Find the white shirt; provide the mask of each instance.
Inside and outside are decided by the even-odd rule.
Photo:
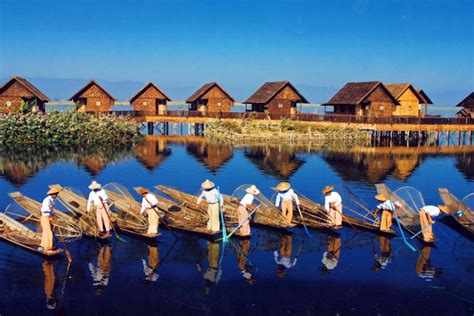
[[[427,213],[430,214],[431,217],[435,217],[439,216],[441,211],[440,210],[438,207],[431,205],[426,205],[421,208]]]
[[[387,210],[394,211],[395,208],[394,203],[393,203],[389,200],[386,201],[377,205],[377,209],[383,210]]]
[[[334,192],[329,193],[331,194],[325,195],[325,207],[326,211],[329,211],[330,209],[330,205],[333,204],[335,208],[336,207],[338,206],[342,203],[342,199],[338,192]]]
[[[104,190],[102,189],[98,191],[97,192],[93,191],[90,192],[88,199],[87,208],[87,212],[89,212],[91,208],[92,204],[97,207],[98,206],[102,206],[102,203],[100,199],[99,200],[99,196],[101,197],[104,203],[105,203],[108,201],[108,197]]]
[[[338,259],[336,258],[329,258],[328,256],[328,252],[324,252],[322,262],[323,264],[328,270],[332,270],[336,268],[338,263]]]
[[[276,250],[274,253],[274,258],[275,262],[279,265],[283,265],[284,267],[288,269],[291,268],[296,265],[297,260],[295,257],[292,261],[292,259],[288,257],[278,256],[278,252]]]
[[[276,199],[275,206],[278,207],[279,207],[280,203],[281,200],[286,201],[295,201],[299,206],[299,199],[295,192],[294,193],[293,189],[288,189],[287,191],[283,192],[278,192]]]
[[[248,193],[241,199],[240,204],[244,206],[249,205],[251,205],[252,204],[254,199],[254,195],[249,193]]]
[[[45,197],[42,203],[41,212],[43,216],[52,216],[53,214],[52,206],[53,208],[55,203],[54,200],[51,196],[47,195],[49,196]]]
[[[213,204],[217,203],[219,200],[220,205],[223,205],[223,201],[222,196],[221,196],[216,188],[214,188],[210,190],[203,190],[199,197],[198,198],[197,202],[199,205],[204,198],[208,203]]]
[[[148,192],[142,200],[141,213],[142,213],[147,209],[151,208],[157,205],[158,203],[158,199],[153,194],[149,193]]]

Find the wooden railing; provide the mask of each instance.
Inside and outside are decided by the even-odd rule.
[[[135,117],[136,118],[148,116],[164,116],[173,117],[194,118],[198,117],[207,118],[232,119],[244,119],[244,118],[277,120],[285,119],[290,119],[294,121],[303,121],[312,122],[316,121],[327,122],[352,123],[365,124],[402,124],[445,125],[463,125],[474,124],[474,118],[450,117],[400,117],[396,116],[390,117],[372,117],[338,114],[313,114],[309,113],[285,114],[269,114],[258,112],[209,112],[204,115],[202,112],[197,111],[175,110],[167,111],[162,114],[157,114],[156,112],[138,111],[122,111],[100,112],[100,114],[111,114],[121,116]],[[98,112],[89,112],[92,114],[99,114]]]

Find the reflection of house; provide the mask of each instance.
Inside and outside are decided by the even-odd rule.
[[[69,100],[74,102],[76,106],[76,110],[82,112],[107,112],[111,111],[111,107],[115,102],[115,98],[103,88],[99,84],[93,80],[91,80],[80,89],[79,91],[69,98]]]
[[[418,154],[409,154],[405,155],[394,155],[394,161],[395,169],[392,175],[396,179],[404,181],[408,179],[409,177],[419,165],[421,159]]]
[[[18,77],[13,77],[2,86],[0,88],[0,113],[8,113],[21,110],[22,102],[37,106],[40,112],[45,112],[45,103],[51,100],[28,81],[25,79]]]
[[[296,153],[288,148],[283,149],[277,146],[257,146],[253,147],[245,148],[245,156],[251,160],[257,167],[265,173],[276,177],[280,179],[288,179],[303,165],[305,161],[297,158]]]
[[[145,140],[144,142],[138,145],[134,148],[134,152],[137,160],[145,166],[145,168],[151,171],[155,169],[158,166],[171,154],[171,150],[167,146],[167,142],[164,140]]]
[[[341,114],[345,114],[361,116],[380,117],[391,117],[399,103],[386,87],[385,85],[378,81],[372,82],[352,82],[348,83],[331,98],[325,105],[332,106],[334,107],[334,113]]]
[[[267,82],[260,87],[257,91],[244,102],[246,104],[251,104],[251,111],[258,112],[262,112],[267,111],[271,114],[296,114],[296,107],[297,103],[309,103],[307,99],[299,93],[297,89],[288,81],[282,81],[280,82]]]
[[[172,100],[161,90],[151,82],[150,82],[137,92],[129,101],[136,111],[144,111],[157,113],[164,114],[167,109],[167,102]]]
[[[208,167],[211,172],[215,172],[230,159],[233,155],[233,151],[232,146],[228,145],[211,143],[205,142],[186,142],[186,148],[187,152],[191,154]]]
[[[473,118],[474,116],[474,92],[473,92],[469,95],[459,103],[455,106],[460,107],[464,108],[457,112],[457,115],[461,117]]]
[[[474,153],[470,152],[471,153],[465,153],[457,155],[456,156],[456,167],[465,177],[468,181],[474,181]]]
[[[392,116],[413,116],[417,117],[420,116],[420,106],[425,100],[418,92],[410,83],[403,83],[401,84],[389,84],[385,85],[391,93],[397,100],[399,104],[395,108]]]
[[[186,101],[189,105],[189,111],[195,111],[197,110],[204,113],[209,112],[230,112],[231,107],[234,105],[234,101],[233,97],[228,94],[224,89],[215,82],[205,84],[199,89],[190,97]]]
[[[2,158],[0,158],[0,176],[4,177],[13,185],[18,187],[23,185],[34,175],[40,170],[46,167],[47,163],[45,162],[38,163],[33,161],[24,162],[15,160],[15,162]]]
[[[85,169],[91,176],[95,177],[105,168],[107,164],[107,160],[105,157],[98,155],[93,155],[80,159],[79,164],[83,165]]]

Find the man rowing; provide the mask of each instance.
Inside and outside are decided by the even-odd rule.
[[[294,201],[297,205],[301,204],[297,195],[291,187],[290,183],[286,182],[280,182],[276,188],[278,192],[276,198],[275,205],[278,209],[281,201],[281,208],[282,214],[286,219],[288,223],[292,223],[293,213],[293,203]]]
[[[91,212],[92,206],[94,206],[96,210],[96,218],[99,231],[99,237],[105,238],[110,236],[110,220],[109,215],[110,209],[107,203],[109,199],[105,191],[100,184],[94,181],[88,186],[91,191],[88,198],[87,208],[87,212]],[[104,233],[104,227],[106,232]]]
[[[373,214],[376,218],[379,212],[382,212],[380,223],[380,230],[384,232],[392,232],[391,228],[393,219],[393,213],[396,209],[401,207],[402,205],[397,201],[394,202],[389,199],[383,194],[375,195],[375,199],[380,202],[377,206]]]
[[[55,201],[60,191],[57,187],[52,187],[47,193],[48,196],[44,198],[42,203],[41,210],[41,217],[40,221],[42,230],[41,244],[38,250],[48,253],[54,252],[52,226],[51,222],[54,215],[53,209],[54,207]]]
[[[334,229],[342,228],[342,198],[339,193],[333,191],[335,187],[331,185],[325,187],[322,191],[325,197],[324,205],[325,209],[328,213],[333,225]]]
[[[198,206],[204,198],[208,203],[208,215],[209,219],[207,225],[207,230],[214,232],[220,232],[219,209],[219,204],[221,208],[223,205],[223,199],[219,192],[215,187],[215,184],[209,180],[205,180],[201,185],[202,192],[198,198],[197,202]]]
[[[255,210],[255,205],[253,204],[254,196],[261,193],[255,185],[252,185],[245,190],[246,194],[241,200],[237,211],[238,215],[238,222],[240,226],[239,232],[241,236],[249,236],[251,231],[250,229],[249,210]]]
[[[158,201],[155,195],[150,193],[147,189],[140,188],[136,191],[143,197],[141,207],[141,214],[145,214],[143,213],[147,210],[148,229],[146,234],[152,236],[159,235],[158,228],[159,224]]]

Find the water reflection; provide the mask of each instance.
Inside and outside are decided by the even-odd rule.
[[[159,258],[159,250],[157,245],[148,245],[148,249],[149,253],[147,262],[145,259],[141,259],[143,266],[143,271],[145,275],[145,280],[152,282],[158,281],[159,275],[157,271],[160,263]]]
[[[430,256],[431,252],[431,246],[423,246],[418,258],[416,265],[416,272],[418,276],[428,282],[431,281],[435,278],[442,277],[443,273],[442,269],[433,266],[431,262]]]
[[[56,277],[55,268],[53,262],[45,259],[42,262],[42,269],[44,280],[44,291],[46,298],[46,308],[50,310],[55,310],[57,304],[55,291],[56,283]]]
[[[341,253],[341,239],[339,236],[329,235],[327,237],[326,251],[323,253],[321,273],[324,274],[328,274],[332,270],[336,269],[340,259]]]
[[[373,241],[372,242],[372,248],[374,256],[374,264],[372,268],[374,271],[378,272],[384,269],[388,266],[391,261],[392,251],[391,243],[390,239],[384,236],[378,236],[378,251]]]
[[[237,263],[239,270],[246,282],[252,285],[256,283],[256,279],[252,272],[253,266],[249,262],[248,258],[250,250],[251,243],[251,239],[243,239],[239,241],[237,259]]]
[[[202,273],[204,280],[205,278],[204,293],[209,295],[214,286],[219,282],[222,275],[222,269],[220,265],[219,254],[220,256],[220,242],[215,242],[207,241],[207,268],[204,268],[200,261],[197,264],[197,268],[200,273]]]
[[[293,247],[293,239],[292,235],[281,235],[281,244],[279,252],[274,250],[274,259],[277,265],[277,275],[279,278],[283,278],[287,275],[287,270],[292,268],[296,265],[298,256],[301,250],[299,250],[297,255],[292,259]],[[300,245],[300,249],[302,249],[302,245]]]
[[[167,141],[163,139],[150,139],[138,145],[134,149],[135,157],[147,170],[152,171],[160,165],[167,157],[171,155],[171,150],[168,146]]]
[[[91,262],[88,264],[96,294],[98,296],[100,296],[104,288],[109,285],[109,279],[112,267],[112,250],[110,244],[100,244],[98,253],[97,257],[97,261],[95,265]]]

